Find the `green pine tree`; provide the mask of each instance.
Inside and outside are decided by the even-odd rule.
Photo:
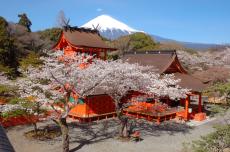
[[[133,49],[134,50],[151,50],[156,48],[156,44],[152,38],[150,38],[152,37],[144,33],[138,32],[136,33],[135,33],[131,35],[130,34],[130,39],[129,44]]]
[[[30,32],[31,32],[30,26],[31,28],[32,23],[27,16],[26,13],[22,13],[24,14],[19,14],[18,17],[20,18],[18,24],[19,24],[26,27],[29,33]]]
[[[16,76],[17,72],[18,65],[18,59],[17,52],[18,52],[15,46],[14,45],[14,40],[11,38],[9,33],[7,29],[8,25],[8,23],[4,18],[0,16],[0,71],[4,72],[10,76],[12,77]]]

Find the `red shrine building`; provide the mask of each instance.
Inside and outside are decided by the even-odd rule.
[[[183,107],[181,111],[179,110],[175,112],[176,116],[180,117],[186,120],[192,119],[201,120],[205,119],[205,115],[202,111],[202,98],[201,94],[202,90],[206,87],[206,85],[198,79],[190,75],[183,67],[179,61],[177,54],[175,50],[155,51],[156,50],[152,51],[136,51],[128,52],[124,54],[123,59],[124,60],[130,63],[139,63],[140,65],[147,66],[151,66],[156,69],[159,74],[174,74],[176,79],[180,79],[181,80],[178,85],[182,87],[183,88],[191,89],[190,93],[188,94],[186,99],[180,99],[180,100],[177,104],[177,106],[182,107]],[[171,101],[168,99],[162,99],[160,100],[164,102],[169,106],[173,107],[175,103],[175,101]],[[168,117],[166,116],[161,118],[160,117],[156,118],[157,121],[161,121],[161,119],[165,119]],[[169,117],[170,117],[175,114],[169,112]],[[195,96],[196,101],[190,99],[194,99]],[[132,110],[128,112],[132,113]]]
[[[201,120],[205,119],[205,115],[202,111],[202,101],[201,92],[205,86],[200,80],[188,74],[188,73],[179,62],[176,51],[172,50],[168,51],[157,51],[137,51],[127,52],[123,55],[122,59],[130,63],[139,63],[140,65],[153,66],[159,74],[174,74],[176,78],[181,80],[179,84],[182,88],[186,88],[191,89],[191,93],[188,94],[186,99],[181,99],[177,101],[172,101],[167,98],[155,99],[148,96],[142,93],[131,91],[129,95],[123,99],[126,102],[133,102],[133,105],[125,109],[124,110],[125,114],[138,118],[142,118],[160,123],[162,121],[177,117],[186,120],[192,119]],[[108,47],[102,39],[97,31],[81,28],[64,29],[57,44],[52,48],[55,50],[63,50],[65,55],[70,55],[76,53],[87,53],[101,59],[106,60],[108,51],[113,51],[117,49]],[[112,98],[106,94],[101,89],[94,94],[89,96],[84,99],[79,99],[79,104],[74,107],[69,113],[69,117],[77,119],[81,122],[86,122],[93,121],[110,117],[115,117],[115,106]],[[197,100],[191,100],[195,98]]]
[[[55,46],[54,45],[53,50],[62,50],[64,51],[64,55],[66,55],[70,56],[76,53],[86,53],[90,55],[94,55],[97,58],[101,58],[99,59],[106,60],[107,58],[107,52],[116,50],[115,48],[111,48],[107,46],[98,32],[99,31],[82,28],[74,28],[70,27],[72,28],[67,28],[63,30],[59,39]],[[114,117],[115,115],[115,106],[111,97],[107,95],[101,90],[102,91],[98,91],[91,95],[86,97],[85,99],[77,99],[79,104],[77,105],[70,111],[69,116],[70,117],[78,119],[81,122],[92,121],[109,117]]]
[[[97,30],[93,30],[82,28],[70,28],[62,31],[61,35],[57,43],[53,48],[55,50],[63,50],[65,55],[70,55],[76,53],[76,52],[81,53],[87,53],[91,55],[95,55],[95,57],[100,58],[106,60],[108,50],[109,51],[111,51],[116,50],[116,49],[108,47],[102,39]]]

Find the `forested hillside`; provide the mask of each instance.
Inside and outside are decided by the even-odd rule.
[[[18,68],[21,67],[25,68],[29,65],[35,66],[42,63],[38,59],[42,50],[51,48],[52,46],[57,40],[61,32],[60,28],[45,29],[47,30],[36,32],[31,32],[30,26],[33,24],[25,14],[18,15],[19,19],[18,23],[7,22],[3,17],[0,17],[0,71],[2,71],[12,78],[13,78],[19,75]]]

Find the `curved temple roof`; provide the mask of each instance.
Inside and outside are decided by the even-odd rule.
[[[139,63],[140,65],[147,66],[154,66],[152,67],[156,68],[157,72],[161,74],[166,73],[173,73],[169,71],[168,71],[170,67],[172,67],[174,63],[176,67],[173,67],[177,70],[175,72],[187,73],[187,72],[181,65],[178,60],[177,55],[175,50],[166,50],[164,51],[145,51],[129,52],[125,53],[122,59],[125,60],[126,60],[130,63]],[[173,72],[174,74],[174,71]]]
[[[175,50],[166,50],[162,51],[134,51],[125,53],[122,59],[125,60],[130,63],[137,63],[144,66],[152,66],[156,69],[158,73],[162,74],[173,73],[177,79],[181,79],[181,81],[179,85],[184,88],[192,89],[192,91],[198,92],[202,91],[205,87],[205,84],[204,84],[198,79],[188,74],[187,72],[180,63]]]
[[[183,88],[191,89],[191,90],[196,92],[200,92],[207,86],[198,79],[188,74],[178,73],[174,73],[174,74],[176,78],[182,80],[177,84]]]
[[[104,42],[103,41],[101,37],[96,33],[89,33],[77,31],[63,31],[63,34],[64,36],[67,40],[68,41],[73,45],[78,46],[85,46],[101,48],[108,48]]]
[[[65,40],[66,42],[75,47],[80,47],[97,48],[107,49],[116,50],[113,48],[109,48],[97,32],[93,32],[82,30],[75,29],[73,30],[63,30],[59,40],[55,46],[53,48],[59,49],[63,49],[58,47],[62,46],[64,46],[59,43],[64,43]]]

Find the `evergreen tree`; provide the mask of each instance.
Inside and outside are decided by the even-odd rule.
[[[15,46],[14,45],[14,40],[11,38],[9,33],[7,29],[8,27],[8,23],[4,18],[0,16],[0,71],[2,71],[6,73],[7,74],[12,77],[16,76],[17,72],[18,65],[17,50]]]
[[[29,33],[30,31],[31,33],[30,25],[31,27],[32,23],[29,19],[25,13],[21,14],[18,15],[18,16],[20,19],[18,23],[19,24],[26,27]]]
[[[144,33],[138,32],[139,33],[135,33],[131,35],[130,34],[130,38],[129,45],[135,50],[151,50],[156,48],[156,44],[152,38],[150,38],[152,37]]]
[[[44,30],[39,32],[39,33],[41,37],[41,39],[46,40],[44,39],[49,39],[51,41],[55,43],[57,43],[57,42],[59,39],[62,32],[62,29],[60,28],[49,28],[51,29],[46,29]]]

